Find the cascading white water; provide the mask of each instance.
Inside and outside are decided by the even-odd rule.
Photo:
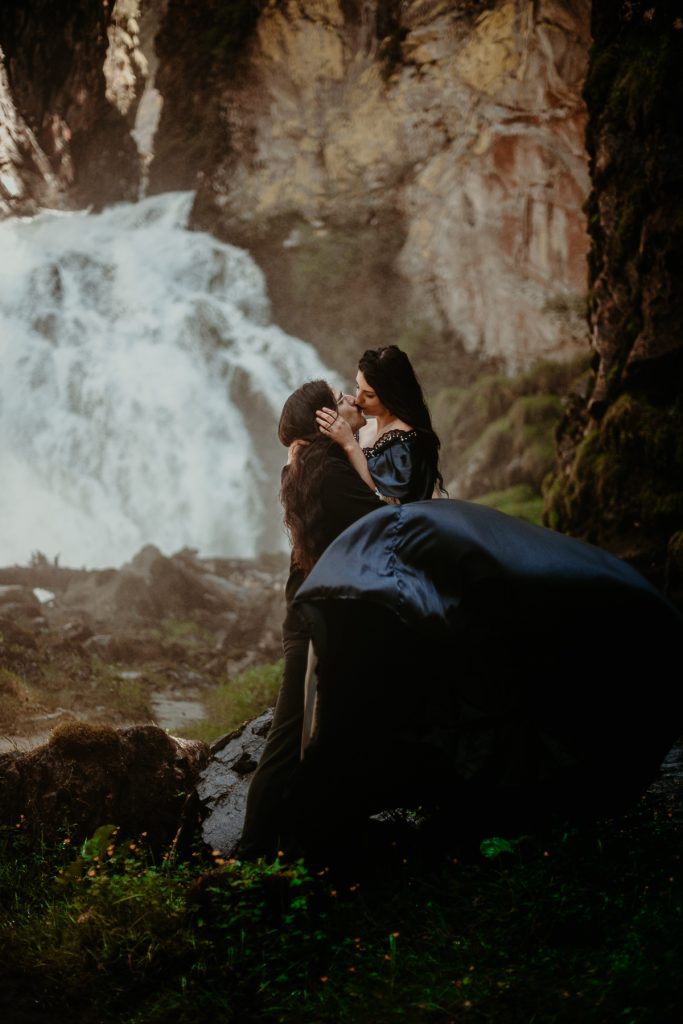
[[[274,432],[285,396],[305,380],[330,375],[312,347],[269,323],[269,308],[262,274],[247,253],[186,228],[194,194],[172,193],[110,208],[99,214],[53,213],[0,223],[0,564],[25,561],[37,550],[68,565],[118,565],[149,541],[168,553],[190,545],[207,555],[248,556],[285,546],[277,502],[277,466],[284,460]]]

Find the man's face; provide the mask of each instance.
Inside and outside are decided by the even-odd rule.
[[[365,424],[366,420],[357,405],[354,396],[344,394],[340,392],[337,396],[337,410],[339,414],[350,426],[354,433],[361,429]]]

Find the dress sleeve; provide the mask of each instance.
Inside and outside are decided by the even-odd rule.
[[[368,459],[368,467],[380,493],[389,498],[393,498],[403,501],[411,499],[414,489],[414,480],[416,469],[414,448],[406,442],[396,441],[384,449],[376,456]]]

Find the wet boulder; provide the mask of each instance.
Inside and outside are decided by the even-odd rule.
[[[209,760],[205,768],[201,771],[197,785],[197,791],[203,814],[202,837],[208,846],[229,855],[234,854],[242,834],[245,815],[247,794],[252,777],[262,754],[273,719],[273,710],[269,709],[258,717],[216,741],[212,746]]]

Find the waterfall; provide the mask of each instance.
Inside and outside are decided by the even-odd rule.
[[[0,223],[0,564],[25,561],[37,550],[68,565],[118,565],[149,541],[170,553],[188,545],[205,555],[248,556],[286,547],[277,498],[278,474],[284,453],[276,438],[277,419],[285,397],[304,380],[330,375],[312,347],[271,324],[263,275],[247,253],[186,227],[194,194],[171,193],[112,207],[99,214],[45,212],[33,218]]]

